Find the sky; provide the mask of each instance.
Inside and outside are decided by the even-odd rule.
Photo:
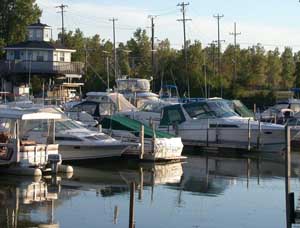
[[[224,16],[220,21],[220,31],[221,39],[225,41],[225,46],[233,42],[233,36],[228,34],[233,31],[234,21],[237,25],[237,31],[242,33],[237,37],[237,41],[243,48],[260,43],[268,50],[273,50],[276,46],[281,50],[286,46],[292,47],[294,51],[300,50],[300,4],[298,0],[211,0],[207,1],[199,0],[190,0],[186,10],[186,18],[193,19],[186,22],[186,33],[187,39],[201,41],[205,46],[217,39],[217,21],[213,16],[219,14]],[[177,5],[180,1],[170,0],[95,0],[35,0],[43,12],[41,20],[42,22],[52,26],[54,38],[57,37],[61,23],[61,18],[57,8],[54,7],[61,4],[67,4],[65,16],[65,26],[67,30],[74,30],[78,28],[83,31],[85,36],[92,36],[98,33],[102,39],[108,40],[112,40],[112,22],[109,21],[110,18],[117,18],[116,25],[116,42],[125,42],[131,38],[135,30],[139,27],[147,30],[149,36],[151,35],[149,15],[158,15],[155,19],[155,32],[156,42],[169,38],[172,48],[181,48],[183,43],[183,28],[182,23],[176,20],[182,18],[182,13]]]

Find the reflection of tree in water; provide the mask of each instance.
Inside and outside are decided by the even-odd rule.
[[[206,180],[200,180],[194,177],[192,177],[185,181],[183,188],[183,191],[186,191],[194,193],[196,195],[202,195],[203,193],[207,196],[217,196],[223,193],[229,183],[228,182],[228,181],[221,179],[211,179],[207,182]]]
[[[213,179],[209,179],[209,182],[205,179],[200,179],[196,177],[189,177],[184,179],[181,183],[177,184],[168,184],[169,187],[180,191],[185,191],[193,193],[195,195],[201,195],[205,194],[205,196],[209,196],[213,197],[222,194],[225,190],[229,183],[229,181],[228,180],[218,179],[219,178]]]
[[[102,197],[109,197],[117,195],[120,195],[128,192],[129,190],[129,188],[124,186],[124,187],[111,186],[107,186],[103,188],[100,191]]]

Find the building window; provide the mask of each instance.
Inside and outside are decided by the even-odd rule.
[[[15,50],[14,56],[15,54],[15,59],[20,59],[20,50]]]
[[[36,30],[36,35],[37,39],[41,39],[42,37],[42,30]]]
[[[40,55],[37,56],[37,61],[41,62],[44,61],[44,56]]]
[[[33,30],[29,30],[29,40],[32,40],[33,38]]]
[[[60,61],[63,62],[65,61],[65,57],[64,52],[60,52]]]
[[[28,51],[28,60],[31,61],[33,60],[33,55],[32,51]]]

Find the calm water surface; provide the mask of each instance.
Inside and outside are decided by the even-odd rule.
[[[213,228],[218,227],[243,227],[247,228],[260,227],[285,227],[285,198],[284,163],[279,159],[266,159],[228,158],[197,156],[189,156],[186,162],[162,165],[140,164],[124,161],[98,162],[98,164],[82,164],[74,166],[75,171],[72,177],[63,176],[55,178],[45,178],[39,179],[2,176],[0,180],[0,227],[89,227],[129,227],[130,183],[134,182],[136,186],[134,194],[134,219],[136,228],[197,227]],[[291,187],[297,199],[300,188],[298,176],[299,172],[300,156],[294,153],[293,159]]]

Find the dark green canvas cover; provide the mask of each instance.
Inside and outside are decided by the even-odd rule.
[[[136,120],[131,119],[127,117],[116,115],[112,115],[114,116],[109,116],[103,119],[100,123],[104,129],[122,130],[129,131],[133,133],[138,137],[142,123]],[[150,126],[144,125],[144,134],[145,138],[152,138],[153,136],[153,130]],[[170,138],[174,137],[174,135],[156,130],[155,133],[157,138]]]

